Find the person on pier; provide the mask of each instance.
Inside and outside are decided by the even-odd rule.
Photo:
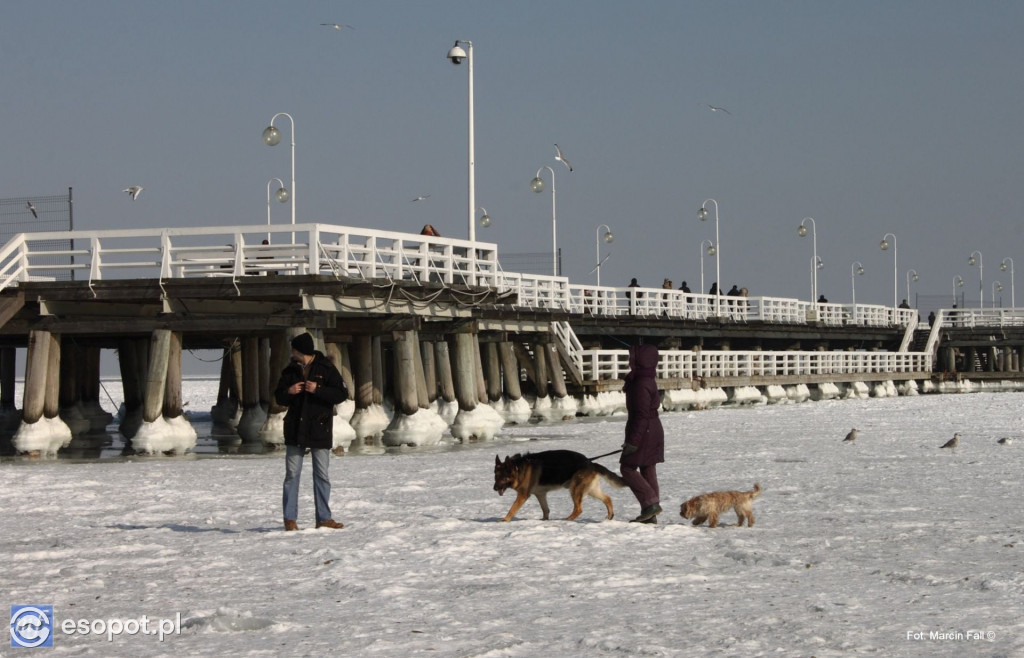
[[[304,455],[308,449],[312,455],[316,528],[326,527],[340,530],[344,525],[333,519],[329,505],[330,489],[329,468],[330,452],[333,445],[333,424],[334,406],[348,399],[348,390],[340,373],[324,354],[315,350],[313,336],[307,332],[294,337],[291,342],[292,361],[282,372],[275,391],[277,403],[289,407],[284,420],[284,435],[286,450],[286,474],[283,487],[283,506],[285,531],[297,530],[299,484]]]

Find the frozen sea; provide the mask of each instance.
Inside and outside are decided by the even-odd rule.
[[[639,510],[629,491],[605,486],[615,502],[616,519],[605,522],[603,504],[588,498],[579,521],[555,520],[572,510],[566,491],[551,493],[552,520],[544,522],[535,499],[510,523],[500,522],[513,500],[492,491],[494,456],[566,448],[593,456],[616,449],[622,441],[624,416],[505,428],[495,441],[331,458],[332,507],[344,530],[314,530],[310,461],[304,471],[299,533],[282,531],[280,504],[284,466],[281,454],[222,454],[204,426],[216,385],[186,382],[186,394],[200,438],[198,453],[182,456],[0,461],[1,587],[9,604],[53,605],[53,654],[111,656],[247,655],[336,656],[1024,656],[1024,532],[1021,521],[1024,393],[983,393],[815,402],[665,413],[666,461],[659,469],[664,512],[656,526],[627,523]],[[747,489],[760,482],[755,527],[694,527],[678,515],[679,504],[695,494],[716,489]],[[175,623],[168,635],[92,633],[114,620],[130,631],[143,618]],[[957,451],[938,449],[955,431],[962,434]],[[0,655],[31,655],[4,642]],[[860,430],[856,442],[841,442],[852,426]],[[107,410],[120,402],[114,389]],[[614,470],[616,457],[600,460]]]

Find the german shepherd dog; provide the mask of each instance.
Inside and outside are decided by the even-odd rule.
[[[613,519],[613,501],[601,490],[600,479],[604,479],[615,487],[623,487],[627,484],[621,477],[601,465],[591,461],[581,453],[565,450],[553,450],[535,453],[517,454],[502,461],[496,456],[494,473],[495,477],[494,490],[502,496],[508,488],[517,491],[517,496],[509,511],[502,521],[509,522],[531,495],[536,496],[542,508],[544,521],[549,518],[549,509],[546,497],[548,492],[560,488],[568,488],[575,508],[566,520],[575,520],[582,512],[582,502],[585,494],[603,501],[607,510],[607,519]]]

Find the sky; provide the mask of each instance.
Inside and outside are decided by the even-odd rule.
[[[0,591],[5,605],[52,605],[57,622],[53,649],[61,655],[148,656],[224,655],[465,656],[504,658],[544,656],[819,656],[882,655],[895,658],[1023,655],[1021,528],[1022,392],[1005,392],[827,401],[663,413],[667,460],[658,467],[662,509],[657,525],[632,524],[640,506],[628,490],[602,485],[613,501],[615,519],[606,521],[604,505],[588,497],[578,521],[564,521],[572,508],[566,491],[550,493],[551,521],[542,521],[539,503],[531,498],[509,524],[500,522],[513,500],[492,490],[494,456],[568,448],[592,457],[616,449],[623,439],[624,417],[506,427],[494,441],[331,458],[331,511],[344,530],[315,530],[309,459],[302,475],[298,532],[284,532],[280,514],[283,456],[266,455],[0,461],[0,509],[5,510]],[[755,526],[737,528],[732,510],[723,515],[720,528],[694,527],[677,513],[683,501],[707,490],[750,490],[756,481],[763,489],[753,505]],[[84,634],[108,620],[138,620],[143,615],[167,636]],[[216,398],[216,382],[191,382],[187,395],[197,429]],[[956,432],[962,435],[956,453],[938,448]],[[852,444],[841,441],[852,426],[860,431]],[[0,654],[21,655],[4,641]],[[119,400],[119,382],[111,381],[110,393]],[[600,461],[615,469],[614,456]]]
[[[268,180],[290,180],[289,141],[295,139],[297,220],[415,232],[428,222],[450,237],[467,237],[467,65],[453,66],[444,56],[457,38],[473,41],[477,205],[486,208],[494,224],[476,229],[476,239],[497,244],[500,253],[551,253],[551,196],[531,192],[528,184],[540,167],[554,168],[562,271],[575,283],[593,283],[598,226],[606,223],[617,237],[602,250],[601,284],[660,286],[664,277],[699,288],[702,240],[714,239],[714,221],[698,222],[697,210],[708,197],[718,201],[722,285],[747,287],[752,296],[810,297],[812,240],[795,233],[802,218],[813,217],[820,268],[817,290],[833,302],[857,302],[889,305],[905,297],[911,269],[920,276],[910,293],[952,303],[955,276],[963,276],[969,307],[992,299],[994,282],[1001,281],[1003,306],[1010,305],[1010,273],[998,271],[1005,258],[1024,261],[1019,188],[1024,162],[1020,62],[1024,60],[1024,5],[1015,2],[887,1],[841,2],[540,2],[204,2],[7,0],[0,29],[0,69],[7,91],[0,99],[6,137],[0,164],[0,198],[58,194],[74,188],[76,229],[264,224]],[[295,119],[277,118],[283,144],[269,149],[259,135],[279,111]],[[290,208],[273,203],[272,222],[289,223]],[[897,259],[878,245],[887,232],[896,236]],[[704,256],[705,289],[714,278],[714,257]],[[134,202],[122,191],[131,184],[146,188]],[[557,142],[575,171],[553,160]],[[863,263],[865,274],[851,282],[853,262]],[[981,253],[981,268],[966,263],[973,250]],[[340,32],[319,23],[346,24]]]

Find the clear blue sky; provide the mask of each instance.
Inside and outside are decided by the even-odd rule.
[[[699,287],[699,242],[714,237],[713,224],[698,222],[695,211],[708,196],[720,202],[722,284],[747,286],[753,295],[809,298],[811,241],[795,234],[802,217],[816,218],[821,290],[832,302],[849,302],[851,263],[861,261],[868,272],[856,282],[859,303],[892,303],[893,259],[877,245],[887,231],[897,235],[899,298],[904,297],[907,269],[920,273],[913,293],[952,297],[952,278],[961,274],[970,299],[978,300],[979,272],[966,264],[973,249],[983,254],[985,298],[998,278],[1009,306],[1009,275],[997,267],[1008,256],[1024,271],[1022,230],[1024,3],[934,1],[766,2],[448,2],[206,2],[5,0],[0,25],[1,114],[5,136],[0,163],[0,197],[58,194],[73,186],[77,229],[264,223],[267,179],[289,177],[288,122],[279,120],[286,144],[268,149],[259,137],[275,112],[295,117],[298,220],[413,231],[430,222],[446,236],[466,237],[466,67],[453,67],[444,57],[456,38],[474,41],[477,199],[495,221],[476,235],[508,253],[551,250],[550,196],[533,194],[527,185],[539,166],[552,165],[557,173],[559,239],[566,274],[576,282],[592,282],[596,226],[608,223],[616,235],[601,283],[659,285],[664,277]],[[552,159],[557,141],[576,168],[571,174]],[[121,190],[134,183],[146,188],[134,203]],[[274,204],[274,222],[288,222],[288,207]],[[713,259],[705,257],[707,287],[713,279]],[[318,24],[336,22],[354,26],[339,32]]]

